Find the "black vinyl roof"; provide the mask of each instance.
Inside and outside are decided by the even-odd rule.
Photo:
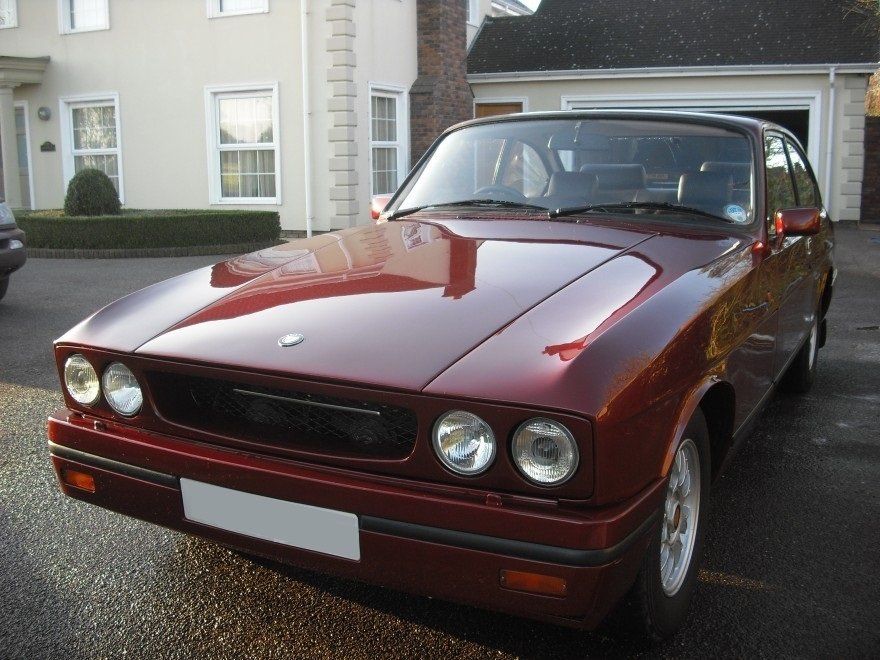
[[[482,73],[595,69],[754,65],[876,63],[880,58],[877,22],[864,11],[854,10],[856,0],[544,0],[533,15],[521,17],[487,17],[468,55],[468,73]]]

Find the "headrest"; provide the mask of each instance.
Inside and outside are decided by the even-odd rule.
[[[586,200],[595,194],[597,183],[597,179],[595,175],[578,172],[572,172],[560,171],[552,174],[548,187],[547,194],[548,196],[552,195],[570,197],[581,197]]]
[[[680,177],[678,193],[678,200],[680,204],[688,206],[704,205],[722,206],[730,202],[732,194],[732,177],[728,174],[712,172],[697,172],[699,173],[684,174]]]
[[[580,168],[580,172],[596,175],[598,182],[599,190],[619,190],[646,189],[646,172],[644,166],[639,164],[587,164]]]
[[[707,161],[702,164],[701,172],[715,172],[729,175],[732,177],[735,184],[748,184],[751,177],[751,164],[747,162]]]

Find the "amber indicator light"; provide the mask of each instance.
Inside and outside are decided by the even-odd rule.
[[[565,579],[559,577],[519,571],[501,570],[500,575],[500,582],[501,586],[508,589],[549,596],[562,597],[566,595],[567,587]]]
[[[69,486],[92,493],[96,492],[96,487],[94,479],[92,475],[76,470],[65,468],[62,471],[61,476],[63,483]]]

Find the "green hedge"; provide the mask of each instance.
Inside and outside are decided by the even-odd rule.
[[[269,242],[278,240],[280,235],[280,223],[278,211],[208,210],[125,210],[122,215],[87,217],[80,216],[70,217],[59,211],[35,211],[16,214],[17,225],[27,233],[27,246],[35,248],[75,249],[131,249],[161,247],[185,247]]]

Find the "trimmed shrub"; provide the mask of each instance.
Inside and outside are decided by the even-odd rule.
[[[64,211],[66,216],[98,216],[115,215],[120,213],[120,203],[118,194],[109,177],[102,171],[95,169],[83,169],[74,175],[68,185],[64,203]]]
[[[63,249],[134,249],[160,247],[181,247],[261,243],[269,243],[280,240],[280,223],[278,211],[213,210],[125,210],[122,214],[113,216],[79,217],[58,216],[56,211],[38,211],[17,215],[17,224],[27,233],[28,247]]]

